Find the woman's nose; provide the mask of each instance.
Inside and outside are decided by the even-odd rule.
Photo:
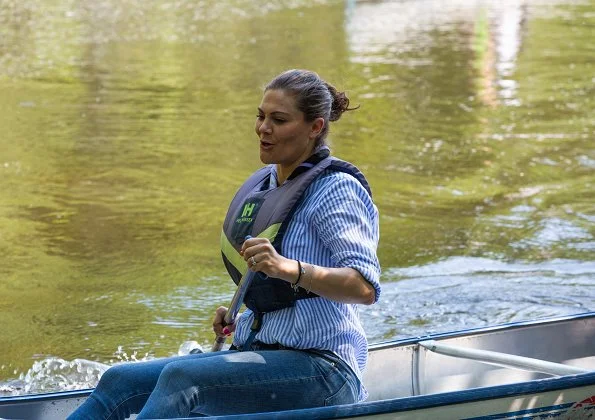
[[[265,119],[258,129],[259,133],[265,134],[269,134],[271,133],[271,129],[269,125]]]

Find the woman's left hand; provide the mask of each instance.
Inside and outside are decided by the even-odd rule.
[[[302,267],[307,266],[307,277],[308,290],[318,295],[341,303],[364,304],[373,304],[377,298],[374,286],[362,276],[360,272],[350,267],[322,267],[302,262]],[[263,273],[270,277],[281,279],[293,284],[298,280],[299,264],[294,260],[286,258],[278,254],[268,239],[262,238],[250,238],[244,242],[240,251],[250,270]]]
[[[270,277],[282,279],[291,282],[295,281],[298,275],[298,267],[296,262],[279,255],[268,239],[264,238],[249,238],[243,244],[240,252],[247,264],[249,269],[255,272],[261,272]]]

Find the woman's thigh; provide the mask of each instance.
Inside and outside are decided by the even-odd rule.
[[[219,415],[296,409],[357,402],[359,386],[354,374],[341,362],[335,359],[304,351],[284,350],[229,352],[215,357],[175,361],[167,364],[147,405],[153,407],[158,415],[158,405],[174,393],[185,394],[188,401],[192,400],[195,405],[189,410],[208,415]]]
[[[104,393],[109,389],[112,393],[117,395],[123,393],[134,393],[138,391],[145,392],[152,392],[162,371],[167,364],[178,362],[189,363],[194,360],[216,356],[220,356],[228,352],[222,352],[218,353],[208,353],[196,354],[167,358],[161,358],[143,362],[125,363],[112,366],[101,378],[97,388]]]

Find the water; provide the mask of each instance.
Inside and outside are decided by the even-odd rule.
[[[89,387],[110,364],[174,355],[198,344],[208,349],[213,339],[210,324],[215,307],[229,302],[234,290],[222,266],[218,249],[221,222],[235,189],[259,164],[253,124],[263,85],[278,72],[291,67],[312,68],[346,91],[359,110],[346,115],[330,129],[334,154],[358,164],[370,181],[381,216],[382,300],[360,311],[370,342],[472,327],[595,310],[595,208],[594,204],[595,160],[595,1],[511,0],[497,3],[485,0],[309,1],[178,0],[156,4],[138,1],[0,0],[0,324],[0,396]]]

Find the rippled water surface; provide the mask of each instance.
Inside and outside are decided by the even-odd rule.
[[[193,341],[208,347],[213,338],[209,325],[214,309],[230,300],[234,289],[223,268],[218,250],[220,227],[229,201],[242,180],[260,165],[253,123],[263,84],[286,68],[310,68],[345,90],[359,109],[332,126],[331,143],[335,154],[358,165],[370,180],[381,217],[380,257],[383,270],[383,296],[378,304],[361,310],[370,342],[443,331],[595,310],[595,0],[507,0],[295,1],[193,0],[146,2],[135,0],[0,0],[0,325],[0,396],[92,386],[108,364],[174,355],[182,343]]]

